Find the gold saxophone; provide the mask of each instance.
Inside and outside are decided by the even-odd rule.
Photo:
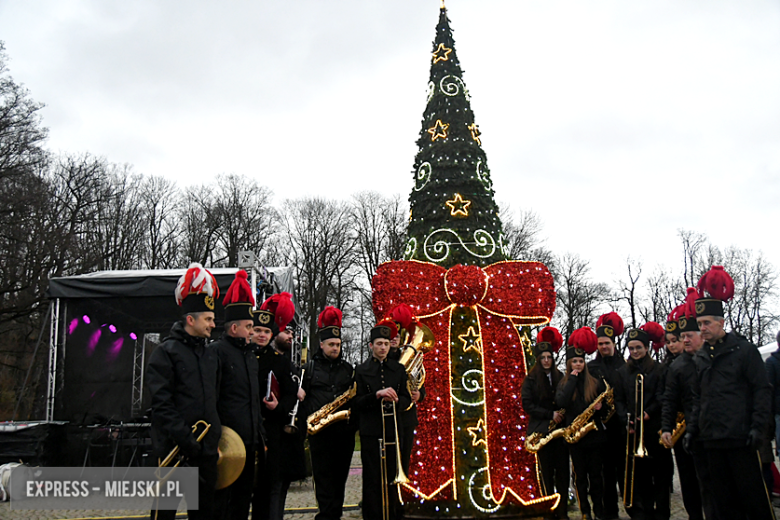
[[[613,390],[605,380],[606,390],[602,393],[579,415],[575,418],[569,426],[565,427],[563,436],[567,443],[573,444],[579,442],[588,433],[596,429],[597,427],[593,417],[596,411],[596,405],[604,401],[609,406],[614,403]]]
[[[555,429],[559,425],[553,420],[551,420],[548,427],[548,433],[545,435],[539,432],[533,433],[527,437],[525,445],[526,450],[531,453],[536,453],[548,443],[556,438],[561,436],[565,433],[564,429]],[[565,409],[561,409],[557,411],[560,415],[565,415]]]
[[[350,410],[346,410],[336,411],[340,408],[356,395],[356,383],[353,383],[349,390],[340,395],[333,401],[325,405],[307,417],[307,430],[310,436],[320,432],[324,428],[336,422],[349,419],[350,415]]]
[[[661,438],[659,438],[659,444],[660,444],[669,449],[671,449],[675,444],[684,434],[686,430],[686,424],[685,417],[683,412],[678,412],[676,419],[676,423],[674,428],[671,434],[671,446],[666,446]],[[660,430],[658,431],[659,437],[662,435],[662,431]]]

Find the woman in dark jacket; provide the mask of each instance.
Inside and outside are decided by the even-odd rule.
[[[559,412],[554,400],[554,391],[563,375],[555,366],[553,353],[558,351],[562,343],[562,337],[554,327],[546,327],[539,332],[534,352],[536,362],[524,381],[522,387],[522,406],[528,417],[528,435],[535,433],[546,435],[563,421],[563,413]],[[557,491],[561,496],[558,506],[552,512],[552,518],[568,518],[568,495],[569,473],[568,452],[565,442],[562,438],[556,438],[543,446],[537,453],[545,494],[550,495]]]
[[[604,508],[603,499],[604,488],[603,475],[602,445],[606,440],[605,429],[601,419],[608,408],[600,402],[594,406],[596,411],[593,418],[597,428],[584,436],[576,443],[568,445],[575,477],[575,487],[582,518],[587,519],[603,517]],[[565,423],[568,427],[581,414],[607,389],[603,381],[590,375],[585,360],[586,352],[596,351],[597,339],[596,334],[588,327],[583,327],[572,334],[569,340],[570,347],[566,350],[567,364],[566,374],[559,384],[556,396],[556,403],[566,409]],[[588,498],[589,493],[593,503],[592,508]]]
[[[650,322],[637,329],[632,329],[627,334],[630,357],[625,366],[618,371],[617,386],[615,396],[618,416],[623,424],[628,426],[631,434],[629,448],[633,455],[639,442],[633,439],[643,430],[642,443],[648,455],[642,457],[633,457],[633,507],[626,509],[631,517],[641,513],[646,518],[661,520],[670,519],[670,492],[673,461],[670,450],[663,447],[659,442],[659,432],[661,428],[662,407],[665,385],[666,365],[654,361],[649,353],[650,343],[658,350],[663,345],[664,328],[655,322]],[[639,375],[643,375],[641,385],[636,384]],[[642,399],[637,395],[636,388],[641,388]],[[635,419],[641,412],[642,418],[641,423]]]

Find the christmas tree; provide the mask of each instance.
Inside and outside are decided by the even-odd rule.
[[[414,167],[414,186],[410,196],[411,214],[405,260],[380,265],[373,282],[375,314],[382,318],[398,303],[407,303],[436,336],[435,346],[425,354],[426,398],[418,404],[419,425],[416,435],[409,476],[411,482],[402,486],[401,494],[410,516],[476,518],[491,515],[531,516],[550,511],[561,498],[558,494],[546,495],[541,487],[535,456],[524,449],[527,420],[521,406],[520,389],[526,373],[525,349],[530,345],[526,327],[548,323],[556,304],[551,274],[542,263],[509,261],[486,159],[457,56],[446,10],[442,5],[434,43],[428,92]]]

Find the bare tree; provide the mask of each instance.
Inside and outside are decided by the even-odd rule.
[[[724,256],[724,268],[731,274],[735,284],[735,296],[727,305],[727,318],[730,328],[736,332],[745,336],[754,344],[761,345],[775,338],[774,328],[778,322],[778,316],[769,311],[771,304],[776,304],[778,274],[774,267],[768,263],[760,252],[757,256],[750,250],[744,250],[732,247],[727,249]]]
[[[167,269],[181,267],[178,263],[179,250],[180,246],[179,241],[180,224],[176,217],[180,207],[180,194],[174,183],[170,180],[157,176],[152,176],[144,179],[141,189],[140,198],[142,213],[142,219],[145,229],[145,243],[142,260],[142,265],[149,269]]]
[[[609,289],[606,284],[593,282],[589,279],[590,273],[589,263],[575,254],[567,253],[557,259],[555,263],[555,269],[552,273],[556,284],[557,297],[556,320],[560,325],[560,329],[564,337],[569,337],[574,330],[583,326],[591,326],[596,322],[598,308],[609,298]]]
[[[637,316],[640,303],[639,290],[638,283],[641,277],[642,269],[642,263],[638,261],[634,263],[629,255],[626,260],[628,279],[618,281],[618,289],[612,300],[617,303],[623,302],[628,306],[629,314],[631,319],[629,328],[633,328],[637,327]]]
[[[682,302],[686,293],[685,288],[681,281],[674,279],[672,274],[666,270],[658,267],[653,275],[647,279],[648,293],[648,297],[645,305],[640,307],[640,315],[645,322],[650,321],[654,321],[663,324],[671,311]]]
[[[503,224],[504,237],[509,246],[509,258],[517,260],[530,260],[539,261],[540,251],[544,251],[541,247],[542,242],[541,235],[543,226],[540,218],[537,214],[530,210],[521,211],[517,218],[509,207],[502,204],[499,211],[499,215]]]

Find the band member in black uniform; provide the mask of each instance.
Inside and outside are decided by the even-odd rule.
[[[252,503],[252,520],[281,520],[284,512],[284,503],[287,490],[281,466],[287,462],[283,460],[283,445],[284,427],[290,420],[290,415],[298,398],[298,384],[292,377],[293,369],[290,359],[273,347],[273,339],[281,329],[285,329],[295,315],[290,293],[280,293],[269,298],[254,312],[256,328],[259,332],[254,336],[261,340],[270,339],[264,344],[259,344],[256,351],[259,368],[259,377],[260,391],[263,398],[262,413],[266,444],[264,471],[257,476]],[[268,397],[269,380],[275,380],[279,390],[272,389]]]
[[[632,518],[653,518],[664,520],[670,519],[670,493],[673,463],[670,451],[658,443],[665,383],[666,366],[653,360],[649,352],[651,341],[655,350],[662,348],[665,331],[662,326],[654,322],[649,322],[640,328],[629,330],[627,347],[631,356],[624,367],[619,370],[615,395],[618,416],[623,424],[627,426],[631,435],[639,435],[643,431],[642,443],[648,454],[644,457],[633,457],[634,443],[629,444],[628,449],[632,456],[634,465],[633,478],[633,506],[627,511]],[[640,387],[643,399],[639,399],[637,393],[637,379],[640,374],[644,377]],[[636,419],[638,413],[642,413],[641,423]],[[630,486],[631,471],[626,471]],[[624,488],[624,495],[631,492]]]
[[[625,459],[625,429],[618,419],[612,417],[606,421],[606,441],[602,446],[604,489],[604,511],[603,515],[605,520],[617,520],[619,516],[618,502],[619,498],[618,489],[622,490]],[[617,338],[624,333],[624,324],[622,319],[616,312],[610,312],[599,317],[596,325],[597,345],[598,352],[595,358],[588,363],[588,369],[594,377],[602,379],[614,389],[616,385],[617,372],[625,363],[625,359],[616,349]]]
[[[661,439],[665,446],[673,447],[676,460],[684,506],[690,520],[702,520],[706,516],[708,520],[714,519],[714,512],[702,492],[706,490],[700,486],[695,455],[685,450],[681,441],[672,444],[672,434],[678,425],[678,414],[682,412],[687,422],[693,413],[693,386],[696,376],[693,356],[701,346],[700,334],[695,319],[694,306],[691,300],[690,313],[686,313],[687,303],[683,303],[682,310],[667,323],[666,328],[667,347],[671,353],[675,347],[669,348],[678,336],[683,350],[669,366],[666,377],[666,388],[663,401]],[[689,295],[696,290],[690,288]]]
[[[571,334],[568,343],[569,347],[566,351],[567,365],[566,374],[558,385],[555,403],[566,410],[564,417],[564,426],[570,426],[606,389],[605,382],[590,375],[585,359],[586,353],[596,352],[597,344],[596,334],[588,327],[582,327]],[[587,434],[577,443],[569,444],[569,453],[571,457],[575,480],[575,487],[578,501],[583,520],[595,518],[603,518],[603,503],[602,446],[606,439],[602,422],[608,408],[601,401],[594,405],[595,412],[593,418],[597,428]],[[589,494],[593,504],[592,509],[588,498]]]
[[[690,450],[694,439],[698,438],[708,463],[715,508],[721,518],[736,519],[770,519],[774,516],[762,475],[757,450],[760,442],[765,438],[771,415],[771,391],[761,357],[756,347],[745,338],[733,332],[726,333],[723,304],[733,296],[734,288],[733,279],[719,266],[714,266],[700,280],[698,286],[700,293],[709,296],[696,299],[695,309],[699,328],[705,344],[693,357],[697,373],[697,385],[694,389],[694,411],[684,439],[685,444]]]
[[[425,398],[424,384],[418,389],[410,391],[412,402],[409,409],[402,411],[403,431],[398,431],[402,438],[402,446],[401,455],[404,472],[408,475],[409,471],[411,455],[414,446],[415,430],[419,424],[417,403]],[[411,308],[404,303],[391,310],[389,318],[394,321],[399,332],[391,341],[391,348],[387,358],[399,361],[403,353],[409,346],[400,344],[400,338],[404,336],[412,338],[414,334],[416,325]]]
[[[352,418],[324,426],[318,433],[308,435],[318,512],[314,520],[339,520],[342,515],[346,484],[354,450],[357,421]],[[351,364],[342,358],[341,343],[341,333],[342,315],[340,310],[329,305],[318,316],[318,336],[320,343],[320,348],[306,365],[303,386],[306,396],[302,404],[302,413],[304,418],[333,402],[353,386],[354,370]],[[343,406],[338,410],[347,408]]]
[[[358,410],[361,445],[361,456],[363,468],[363,495],[362,502],[364,520],[378,520],[383,517],[382,506],[381,457],[379,440],[383,439],[387,442],[397,442],[395,435],[396,428],[392,419],[392,405],[397,411],[407,409],[412,402],[407,386],[407,377],[404,367],[397,362],[387,359],[390,347],[390,339],[398,334],[395,324],[389,320],[383,320],[371,330],[369,346],[372,352],[371,358],[356,367],[355,373],[357,389],[354,407]],[[390,485],[396,474],[396,458],[393,451],[395,447],[391,445],[387,447],[386,464],[388,478],[386,494],[389,500],[389,514],[391,519],[397,519],[400,513],[400,506],[395,486]],[[396,412],[398,433],[403,429],[402,416]],[[385,418],[385,428],[383,432],[383,407],[391,416]]]
[[[247,281],[247,272],[240,269],[222,301],[225,308],[225,329],[221,338],[209,346],[220,358],[220,379],[218,409],[222,425],[232,428],[241,437],[248,455],[242,472],[233,484],[217,492],[220,517],[232,520],[246,520],[249,514],[252,489],[255,472],[255,459],[253,455],[262,446],[260,408],[260,397],[258,379],[258,365],[249,338],[252,334],[254,298],[252,289]]]
[[[154,455],[162,461],[176,445],[185,459],[184,465],[199,468],[198,510],[187,511],[190,519],[211,519],[214,506],[214,493],[217,477],[218,444],[221,431],[216,399],[219,361],[214,352],[206,347],[206,342],[215,326],[214,317],[214,301],[220,294],[214,277],[199,264],[192,264],[178,282],[175,295],[183,315],[172,327],[169,335],[151,354],[146,372],[146,382],[151,398],[151,433]],[[195,440],[201,429],[193,435],[192,426],[201,419],[211,426],[200,444]],[[176,510],[154,510],[151,515],[152,520],[174,520]]]
[[[552,327],[545,327],[539,332],[534,350],[536,361],[533,367],[524,380],[521,391],[523,409],[528,416],[527,434],[539,433],[544,436],[550,432],[551,424],[555,428],[563,422],[563,413],[555,402],[555,391],[561,379],[562,375],[555,365],[554,354],[562,347],[563,340],[558,330]],[[562,496],[556,509],[552,511],[551,518],[568,518],[568,506],[569,472],[568,449],[563,438],[556,438],[544,445],[537,453],[545,494],[550,495],[557,491]]]

